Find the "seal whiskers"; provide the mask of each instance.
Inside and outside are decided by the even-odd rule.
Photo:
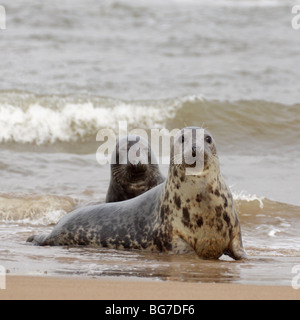
[[[112,159],[116,159],[116,163],[111,165],[111,179],[109,188],[107,193],[106,202],[108,203],[128,200],[138,196],[146,192],[164,182],[165,178],[162,174],[157,164],[151,164],[151,160],[155,160],[155,157],[148,142],[139,136],[128,136],[117,143]],[[139,157],[134,157],[129,161],[128,156],[130,148],[139,146]],[[127,150],[126,157],[119,151],[121,150]]]

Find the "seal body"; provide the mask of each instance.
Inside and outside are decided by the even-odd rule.
[[[116,162],[111,164],[111,176],[110,185],[107,193],[106,200],[107,203],[125,201],[136,197],[152,189],[165,181],[165,178],[161,172],[156,158],[151,149],[151,147],[146,140],[138,136],[128,136],[117,143],[112,159]],[[122,155],[122,151],[126,151],[124,156]]]
[[[187,168],[194,167],[185,161],[180,164],[175,164],[175,159],[179,156],[173,147],[168,178],[164,183],[136,198],[124,202],[105,204],[76,210],[62,219],[49,236],[33,236],[27,240],[41,246],[85,245],[97,246],[117,249],[133,249],[175,253],[185,253],[192,250],[202,259],[219,259],[224,253],[237,260],[247,258],[243,246],[240,224],[231,193],[222,176],[219,169],[219,164],[214,141],[210,134],[206,132],[204,150],[204,167],[202,171],[191,175],[187,175]],[[182,143],[183,155],[188,154],[187,159],[192,156],[198,157],[197,145],[192,137],[186,139],[183,145],[184,129],[175,139],[175,143]],[[196,131],[201,128],[189,128],[189,130]]]
[[[29,242],[43,246],[85,245],[119,249],[148,249],[152,248],[153,234],[157,221],[157,215],[148,213],[156,212],[156,207],[160,199],[161,190],[162,186],[159,186],[136,198],[123,202],[104,204],[78,209],[63,217],[49,236],[35,236],[29,239]]]

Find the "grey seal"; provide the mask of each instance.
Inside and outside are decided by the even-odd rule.
[[[230,189],[227,186],[220,172],[219,161],[214,140],[209,133],[205,130],[204,159],[204,170],[196,175],[186,175],[186,168],[191,166],[186,160],[179,164],[175,164],[174,158],[178,157],[174,147],[178,143],[182,143],[183,155],[191,154],[190,146],[192,145],[193,155],[198,154],[197,145],[192,137],[185,138],[185,129],[175,138],[171,150],[171,162],[168,177],[166,182],[134,199],[122,202],[105,204],[78,209],[61,219],[50,235],[32,236],[26,241],[42,246],[76,246],[81,245],[102,247],[114,249],[130,250],[134,249],[179,254],[194,251],[201,259],[219,259],[224,253],[236,260],[247,258],[243,245],[240,224]],[[194,132],[201,128],[188,128]]]
[[[166,179],[161,172],[155,156],[152,151],[151,147],[146,140],[139,136],[129,136],[118,141],[112,157],[115,161],[112,161],[111,168],[111,176],[110,185],[107,193],[106,200],[107,203],[125,201],[136,197],[146,192],[163,183]],[[122,150],[126,149],[125,155],[122,154]],[[135,151],[130,153],[130,150]]]

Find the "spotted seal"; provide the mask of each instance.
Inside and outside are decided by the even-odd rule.
[[[139,136],[128,136],[128,137],[121,139],[117,144],[114,152],[112,156],[111,175],[110,185],[107,193],[106,200],[107,203],[125,201],[136,197],[148,191],[164,182],[165,178],[161,172],[157,161],[152,151],[151,147],[146,140]],[[122,150],[126,151],[123,156]],[[131,149],[135,152],[130,153]],[[136,150],[132,149],[136,146]]]
[[[197,156],[197,145],[192,137],[185,139],[185,129],[174,140],[171,150],[171,161],[168,178],[164,183],[136,198],[124,202],[112,203],[78,209],[66,216],[59,222],[50,235],[32,236],[26,241],[42,246],[86,245],[117,249],[132,249],[181,254],[193,250],[202,259],[218,259],[224,254],[228,255],[237,261],[247,257],[243,247],[240,223],[234,204],[231,192],[220,173],[218,157],[214,140],[210,134],[205,131],[204,156],[204,170],[196,175],[186,175],[186,168],[192,166],[185,161],[181,164],[175,164],[174,160],[177,156],[174,146],[178,143],[182,143],[183,155],[191,153],[191,144],[193,150],[192,154]],[[188,128],[194,132],[201,128]]]

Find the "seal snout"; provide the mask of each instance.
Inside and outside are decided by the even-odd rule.
[[[138,163],[134,164],[130,164],[128,169],[129,169],[130,172],[136,175],[145,173],[147,171],[148,167],[145,163],[144,165],[140,160]]]
[[[209,154],[208,150],[207,149],[202,147],[202,146],[199,147],[195,145],[193,145],[192,148],[192,157],[196,159],[196,158],[200,158],[204,156],[208,156]]]

